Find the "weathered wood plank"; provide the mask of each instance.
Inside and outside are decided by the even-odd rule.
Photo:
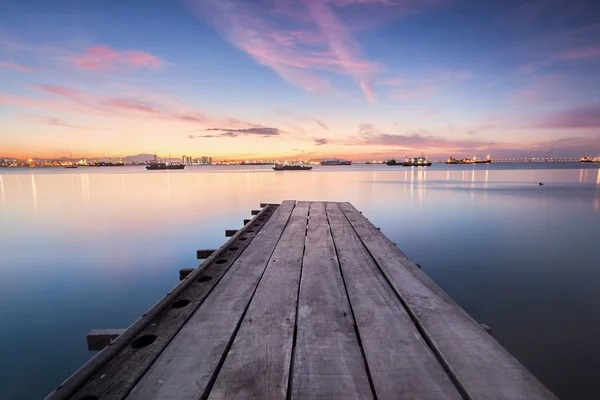
[[[158,399],[163,400],[176,399],[180,400],[205,398],[215,380],[219,369],[240,325],[243,316],[293,210],[295,202],[290,201],[282,203],[257,236],[235,263],[199,309],[191,317],[130,393],[127,399],[141,399],[145,400]]]
[[[256,217],[251,229],[244,228],[222,247],[215,252],[161,300],[120,335],[108,346],[82,367],[47,397],[47,400],[56,400],[90,398],[96,397],[100,399],[121,399],[126,396],[183,325],[200,305],[238,257],[253,240],[273,213],[278,207],[266,208]],[[143,341],[152,337],[156,338],[154,342]],[[131,346],[135,341],[138,346]],[[141,347],[145,343],[150,345]]]
[[[376,395],[380,399],[462,399],[444,370],[426,344],[398,299],[358,237],[337,203],[328,203],[326,207],[327,214],[352,310],[359,333]]]
[[[349,203],[343,203],[341,207],[353,227],[400,299],[404,302],[409,313],[430,345],[445,364],[448,371],[468,395],[472,399],[498,400],[519,399],[557,399],[554,395],[546,388],[490,335],[460,307],[454,302],[389,240],[369,222]]]
[[[216,250],[208,250],[200,249],[202,250],[197,250],[197,259],[206,259]]]
[[[106,347],[120,335],[126,330],[124,329],[94,329],[87,334],[86,337],[88,348],[88,350],[93,351],[101,350]]]
[[[259,210],[252,210],[251,213],[251,215],[256,215],[261,211]]]
[[[296,308],[309,207],[308,202],[298,202],[274,252],[259,285],[209,396],[211,400],[226,399],[266,399],[273,400],[286,398],[291,360]]]
[[[225,236],[227,237],[231,237],[235,235],[238,231],[237,229],[230,229],[225,231]]]
[[[323,203],[311,203],[309,223],[302,269],[298,306],[297,334],[291,386],[292,399],[369,399],[373,397],[364,360],[356,334],[354,324],[343,283]]]

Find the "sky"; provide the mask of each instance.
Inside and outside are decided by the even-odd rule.
[[[600,1],[594,0],[183,0],[0,0],[0,157],[74,157],[123,156],[147,153],[212,157],[216,159],[249,159],[345,157],[358,161],[424,155],[433,158],[458,157],[600,156]]]

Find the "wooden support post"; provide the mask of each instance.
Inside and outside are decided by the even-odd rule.
[[[206,259],[216,250],[210,249],[211,250],[204,249],[200,249],[202,250],[197,250],[197,259]]]
[[[88,333],[86,337],[87,338],[88,350],[92,351],[101,350],[105,348],[123,332],[126,330],[124,329],[95,329]]]
[[[263,208],[269,205],[268,203],[260,203],[260,207]]]
[[[244,219],[243,224],[244,222],[244,225],[248,224],[251,220],[252,219]]]
[[[251,215],[256,215],[261,211],[259,210],[252,210],[251,213]]]
[[[185,268],[179,270],[179,277],[180,281],[184,280],[194,269],[195,268]]]
[[[234,230],[226,230],[225,232],[225,236],[228,237],[232,237],[239,231],[236,229]]]

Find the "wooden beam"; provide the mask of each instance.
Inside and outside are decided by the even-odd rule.
[[[104,349],[106,347],[121,334],[126,330],[124,329],[94,329],[86,335],[88,350],[92,351],[96,351]]]
[[[237,229],[233,229],[231,230],[226,230],[225,232],[225,236],[227,237],[231,237],[235,235],[238,231]]]
[[[201,250],[197,250],[197,259],[206,259],[212,255],[215,251],[216,250],[210,249],[211,250],[202,249]]]
[[[259,210],[252,210],[251,213],[251,215],[256,215],[261,211]]]
[[[179,277],[180,281],[184,280],[189,274],[193,272],[194,268],[185,268],[179,270]]]
[[[244,219],[243,221],[244,225],[248,224],[251,220],[252,219]]]

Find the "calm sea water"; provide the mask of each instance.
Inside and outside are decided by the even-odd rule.
[[[600,165],[570,164],[494,164],[473,166],[438,166],[417,170],[387,166],[316,167],[311,171],[274,172],[268,167],[189,167],[183,171],[145,171],[142,167],[58,169],[0,169],[0,399],[35,399],[43,397],[95,354],[86,350],[85,334],[94,328],[125,328],[178,282],[178,269],[196,266],[195,251],[199,248],[216,248],[225,242],[224,229],[237,228],[261,202],[278,203],[285,199],[351,201],[478,321],[492,326],[494,337],[562,399],[600,399],[600,211]]]

